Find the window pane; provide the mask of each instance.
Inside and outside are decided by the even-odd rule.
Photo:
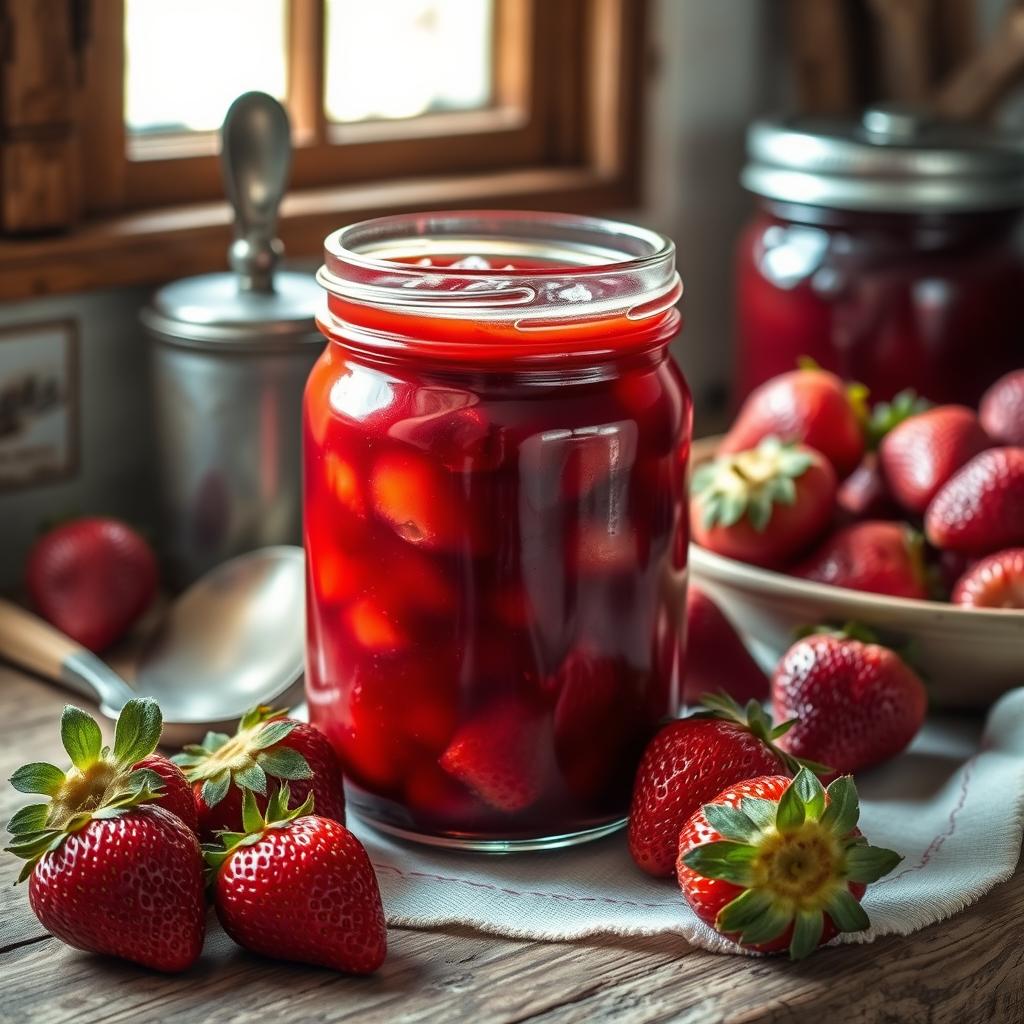
[[[285,0],[125,0],[126,69],[125,74],[125,122],[131,134],[213,130],[219,127],[231,102],[244,91],[261,90],[283,100],[286,87]]]
[[[492,100],[493,53],[492,32],[493,0],[327,0],[327,20],[325,105],[328,119],[337,122],[406,118],[429,112],[466,110],[486,107]]]

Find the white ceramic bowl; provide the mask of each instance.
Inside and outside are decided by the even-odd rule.
[[[792,642],[799,627],[829,622],[839,624],[852,620],[874,628],[896,642],[908,643],[935,705],[954,708],[985,708],[1006,691],[1024,685],[1024,611],[964,608],[946,603],[888,597],[812,582],[726,558],[691,543],[690,560],[692,579],[727,613],[760,663],[769,671]],[[707,439],[695,445],[694,453],[697,463],[711,456],[716,439]]]

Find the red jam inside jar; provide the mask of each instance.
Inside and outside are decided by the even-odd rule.
[[[888,399],[909,386],[936,403],[957,402],[975,406],[989,383],[1024,362],[1024,336],[1020,323],[1020,293],[1024,285],[1024,255],[1018,239],[1019,211],[931,216],[843,212],[765,202],[740,239],[737,252],[738,333],[737,390],[741,398],[762,382],[796,367],[799,359],[808,356],[825,368],[869,386],[873,399]]]
[[[600,836],[623,823],[639,753],[662,719],[678,711],[688,535],[684,489],[691,430],[691,398],[667,347],[680,328],[672,243],[651,232],[590,218],[486,211],[385,218],[344,229],[327,238],[321,281],[329,295],[319,323],[330,342],[307,382],[304,431],[309,713],[342,757],[351,809],[377,827],[425,841],[489,851],[554,846]]]
[[[763,381],[794,368],[803,356],[847,378],[867,385],[874,400],[888,399],[909,386],[933,402],[974,404],[995,378],[1023,363],[1018,294],[1024,286],[1024,251],[1020,230],[1024,199],[1024,145],[990,128],[945,122],[894,106],[866,110],[860,121],[806,117],[761,120],[751,125],[743,184],[760,199],[754,218],[739,239],[736,264],[738,345],[735,382],[738,400]]]

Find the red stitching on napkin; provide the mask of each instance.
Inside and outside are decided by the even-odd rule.
[[[965,805],[972,774],[974,763],[979,755],[974,755],[965,764],[957,802],[949,813],[947,829],[934,838],[924,852],[918,864],[907,868],[897,874],[886,877],[878,881],[876,885],[888,884],[916,871],[923,869],[944,845],[945,841],[955,833],[957,825],[957,816]]]
[[[572,902],[599,902],[608,904],[650,908],[669,908],[679,906],[679,901],[667,903],[653,903],[622,900],[604,897],[579,897],[558,893],[535,891],[520,891],[491,884],[477,882],[461,878],[414,871],[406,872],[392,865],[374,862],[374,867],[378,870],[387,870],[405,878],[427,878],[440,881],[460,883],[471,887],[485,889],[519,897],[536,896]]]

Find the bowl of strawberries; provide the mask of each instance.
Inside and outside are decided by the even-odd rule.
[[[762,663],[774,663],[801,629],[821,624],[863,623],[906,651],[926,681],[933,704],[961,708],[984,708],[1004,692],[1024,682],[1024,368],[993,382],[976,409],[960,405],[934,405],[908,391],[870,407],[865,390],[815,366],[806,366],[769,380],[748,396],[727,434],[695,443],[691,487],[691,562],[694,581],[723,607]]]

